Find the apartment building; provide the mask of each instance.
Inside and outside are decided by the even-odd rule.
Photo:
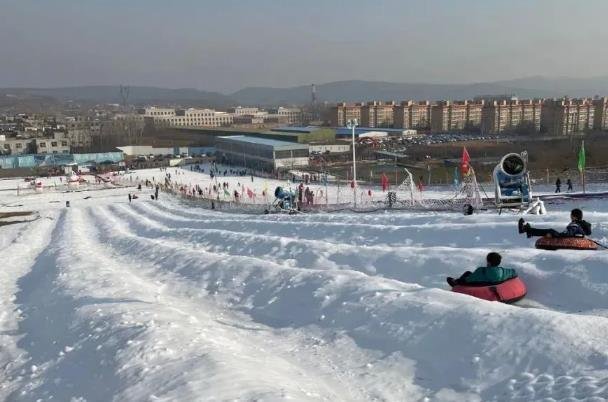
[[[394,107],[394,113],[393,124],[394,128],[412,129],[425,131],[430,130],[431,112],[431,102],[425,101],[416,102],[411,100],[402,102]]]
[[[237,106],[239,107],[229,108],[227,112],[236,116],[248,115],[253,116],[257,115],[260,111],[260,109],[256,107],[245,107]]]
[[[268,114],[271,115],[283,116],[286,120],[288,125],[301,125],[309,123],[305,118],[306,114],[303,113],[302,109],[298,108],[277,107],[277,108],[268,109]]]
[[[467,114],[467,101],[440,101],[431,106],[431,132],[436,133],[455,131],[461,131],[465,129]]]
[[[379,128],[392,128],[394,123],[394,109],[396,105],[394,101],[384,102],[373,101],[365,104],[361,107],[361,117],[360,124],[362,127]]]
[[[35,140],[36,152],[38,154],[70,154],[70,141],[67,134],[59,132],[55,132],[52,137],[38,138]]]
[[[541,130],[550,135],[557,136],[568,135],[593,129],[595,120],[595,107],[592,100],[586,98],[580,99],[571,99],[565,98],[558,100],[549,100],[545,101],[541,118]]]
[[[479,101],[466,101],[467,106],[466,111],[466,116],[465,129],[473,130],[477,130],[481,127],[483,106],[486,104],[484,100]]]
[[[7,155],[16,155],[34,153],[36,152],[35,138],[24,138],[20,136],[13,137],[9,137],[5,136],[4,140],[0,140],[1,153]]]
[[[67,138],[73,147],[82,148],[86,148],[92,146],[93,138],[100,135],[103,122],[95,120],[88,120],[80,118],[68,118],[65,124],[67,132]]]
[[[361,111],[363,104],[361,103],[348,104],[348,103],[341,102],[331,109],[330,114],[330,124],[334,127],[342,127],[346,126],[347,121],[355,119],[360,122],[361,120]]]
[[[153,107],[145,109],[144,117],[152,118],[155,124],[162,126],[185,127],[215,127],[230,126],[233,122],[233,115],[225,112],[219,112],[212,109],[198,109],[194,108],[184,109],[159,108]]]
[[[498,134],[512,132],[519,130],[532,130],[536,132],[540,130],[542,107],[543,105],[541,100],[530,100],[520,101],[515,99],[513,100],[507,100],[487,102],[483,107],[482,116],[481,129],[482,133],[491,134]]]
[[[602,98],[593,100],[594,110],[594,123],[593,128],[597,130],[608,130],[608,100],[607,96]]]
[[[143,109],[144,113],[144,116],[148,117],[159,118],[167,118],[171,117],[176,116],[176,109],[172,108],[171,108],[148,107],[148,108]]]

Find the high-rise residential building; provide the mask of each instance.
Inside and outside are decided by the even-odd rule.
[[[395,102],[392,101],[386,102],[371,101],[363,105],[361,109],[361,121],[360,125],[363,127],[380,128],[393,128]]]
[[[463,131],[478,130],[481,124],[484,101],[440,101],[431,106],[431,132],[437,133],[454,131],[455,132]]]
[[[514,99],[512,100],[505,100],[488,102],[484,105],[482,113],[481,132],[489,134],[498,134],[520,130],[530,130],[538,133],[540,129],[542,106],[542,101],[538,100],[529,100],[521,101]]]
[[[481,100],[477,101],[466,101],[466,115],[465,130],[479,130],[481,126],[482,118],[482,111],[485,104],[485,100]]]
[[[356,103],[350,104],[341,102],[331,109],[330,114],[330,124],[335,127],[342,127],[346,126],[347,121],[357,119],[360,123],[361,119],[362,103]]]
[[[593,100],[594,110],[594,123],[593,128],[597,130],[608,130],[608,100],[607,96],[602,98],[596,99]]]
[[[552,136],[568,135],[593,129],[595,120],[594,115],[595,109],[592,100],[586,98],[580,99],[571,99],[566,98],[558,100],[549,100],[545,101],[541,118],[541,130]]]
[[[431,110],[431,103],[428,101],[415,102],[415,101],[402,101],[400,104],[395,106],[393,119],[395,128],[423,130],[430,130]]]

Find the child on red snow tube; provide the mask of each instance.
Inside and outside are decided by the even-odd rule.
[[[461,277],[456,279],[449,277],[447,279],[448,284],[453,287],[459,285],[491,285],[498,284],[510,279],[518,277],[514,269],[500,267],[500,265],[502,258],[500,254],[495,252],[490,252],[486,258],[487,266],[483,267],[478,267],[474,272],[466,271]]]
[[[518,230],[520,234],[526,233],[528,238],[535,236],[542,237],[564,238],[573,237],[582,237],[591,235],[591,224],[583,219],[583,212],[577,208],[571,211],[571,221],[563,232],[559,232],[554,229],[546,229],[534,228],[522,218],[519,219],[518,224]]]

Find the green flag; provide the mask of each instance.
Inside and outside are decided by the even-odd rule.
[[[581,148],[579,152],[578,159],[578,169],[581,173],[585,170],[586,158],[585,154],[584,141],[582,141]]]

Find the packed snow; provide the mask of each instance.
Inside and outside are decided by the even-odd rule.
[[[602,401],[608,399],[608,252],[604,251],[546,251],[533,248],[534,240],[517,234],[515,213],[488,211],[470,216],[449,212],[312,213],[292,215],[239,214],[203,208],[162,191],[157,202],[151,199],[152,189],[134,187],[139,180],[163,181],[166,173],[158,170],[137,171],[121,178],[120,183],[70,184],[46,178],[38,191],[20,179],[0,180],[0,212],[32,211],[33,215],[10,217],[11,224],[0,225],[0,400],[117,401],[161,400],[316,401]],[[503,265],[516,269],[529,288],[527,297],[514,305],[485,301],[451,292],[444,279],[483,264],[489,250],[503,254]],[[567,224],[569,209],[581,206],[598,242],[608,243],[608,199],[548,201],[549,215],[528,217],[532,223],[560,228]],[[172,169],[178,181],[208,187],[211,180],[208,174]],[[263,187],[272,188],[280,182],[246,176],[225,178],[234,188],[244,180],[260,194]],[[139,195],[129,204],[127,194]]]

